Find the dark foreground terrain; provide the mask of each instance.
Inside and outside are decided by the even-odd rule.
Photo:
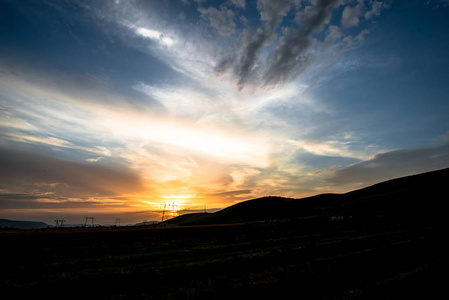
[[[408,299],[412,298],[431,299],[448,298],[447,284],[449,276],[448,220],[446,210],[448,169],[391,180],[344,194],[327,194],[301,199],[266,197],[240,203],[212,214],[191,214],[172,219],[157,227],[46,229],[30,231],[0,231],[0,286],[2,299],[27,299],[39,297],[65,299]]]
[[[301,220],[281,222],[165,228],[97,228],[4,232],[0,232],[1,249],[0,262],[1,267],[0,288],[3,299],[27,299],[40,297],[66,299],[405,299],[420,297],[424,299],[447,298],[448,262],[447,227],[444,220],[413,219],[405,220],[380,218],[365,220]]]

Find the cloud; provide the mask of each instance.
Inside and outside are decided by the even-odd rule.
[[[231,0],[231,1],[236,7],[245,8],[246,4],[246,0]]]
[[[370,19],[374,16],[380,16],[381,11],[383,6],[381,1],[370,1],[369,3],[371,7],[371,9],[367,11],[366,11],[364,16],[366,19]]]
[[[275,31],[280,21],[285,14],[289,10],[290,6],[288,2],[284,0],[280,1],[273,1],[263,0],[257,2],[257,8],[260,14],[260,18],[264,25],[258,29],[253,38],[247,30],[242,37],[242,42],[244,43],[244,47],[241,53],[233,53],[229,56],[223,57],[217,64],[215,70],[218,73],[222,73],[233,65],[233,72],[238,78],[238,86],[241,90],[248,81],[253,81],[254,69],[258,59],[258,54],[261,50],[275,35]]]
[[[66,89],[62,86],[55,87],[46,83],[52,79],[50,74],[41,75],[38,80],[29,81],[19,78],[2,82],[2,92],[10,101],[5,103],[8,107],[0,112],[15,124],[2,123],[1,143],[5,146],[16,147],[29,151],[66,159],[61,161],[73,162],[78,161],[81,166],[85,166],[79,176],[83,179],[91,166],[103,167],[108,164],[127,165],[124,169],[134,174],[149,189],[141,192],[154,196],[163,195],[181,187],[190,186],[194,189],[212,191],[226,189],[227,184],[233,180],[228,177],[229,170],[221,165],[250,165],[263,167],[267,165],[270,146],[265,135],[261,135],[250,128],[236,123],[235,119],[253,114],[259,105],[286,96],[285,91],[248,99],[247,107],[238,100],[218,93],[216,89],[206,92],[200,87],[191,86],[187,87],[179,86],[164,87],[139,84],[135,87],[141,90],[164,105],[169,112],[157,114],[148,109],[138,109],[131,105],[118,101],[111,105],[105,100],[116,98],[112,92],[107,98],[95,98],[91,101],[89,95],[83,93],[81,98],[74,89]],[[59,186],[58,199],[74,198],[89,199],[100,191],[88,188],[83,184],[67,183],[69,187]],[[57,173],[47,178],[45,182],[54,183]],[[22,187],[28,191],[34,190],[33,184]],[[102,182],[89,177],[92,184]],[[212,162],[216,163],[213,168],[206,168]],[[29,126],[14,126],[26,122]],[[21,94],[8,96],[13,91]],[[219,97],[229,101],[218,101]],[[129,191],[124,189],[123,192],[126,196]],[[21,182],[16,182],[16,187],[20,186]],[[241,110],[239,116],[235,109]],[[110,185],[120,187],[119,183]],[[52,191],[48,186],[45,191]],[[66,111],[70,114],[60,113]],[[57,196],[47,197],[52,199]]]
[[[85,163],[73,162],[30,152],[14,151],[6,149],[0,148],[0,181],[3,188],[10,191],[18,190],[25,191],[32,199],[39,195],[41,199],[45,193],[45,198],[52,198],[57,200],[60,196],[65,199],[70,198],[92,198],[94,194],[99,198],[120,196],[142,192],[144,187],[140,177],[128,168],[121,166],[109,166]]]
[[[348,149],[348,145],[342,142],[335,141],[319,142],[307,140],[293,141],[295,140],[289,140],[288,142],[293,145],[299,150],[303,150],[310,153],[321,156],[334,156],[352,158],[360,158],[360,156],[354,153],[351,153]]]
[[[301,11],[297,12],[297,21],[301,24],[300,28],[290,27],[283,28],[283,35],[278,39],[278,26],[292,7],[289,1],[272,1],[264,0],[258,1],[257,6],[262,24],[256,31],[253,36],[244,31],[240,40],[243,44],[241,51],[225,55],[220,59],[216,65],[215,71],[220,74],[229,69],[237,78],[238,89],[242,90],[247,84],[259,86],[275,85],[279,83],[288,82],[294,79],[306,69],[310,62],[312,55],[308,50],[313,46],[312,36],[323,29],[323,26],[329,23],[333,9],[341,5],[341,1],[337,0],[323,1],[315,1]],[[265,56],[261,55],[262,50],[270,46],[275,41],[279,45]]]
[[[224,200],[228,202],[236,202],[244,200],[246,200],[251,197],[252,190],[248,189],[244,189],[246,190],[232,190],[230,191],[213,193],[201,195],[199,196],[209,199],[217,199],[222,201]]]
[[[338,26],[334,25],[330,25],[328,28],[326,33],[325,44],[332,44],[341,37],[343,36],[343,34]]]
[[[251,193],[251,190],[235,190],[237,191],[232,191],[222,192],[218,193],[208,194],[208,196],[229,196],[236,195],[247,194]]]
[[[85,146],[79,146],[72,143],[66,140],[50,136],[41,136],[38,134],[32,135],[21,133],[9,132],[5,131],[4,136],[7,139],[17,142],[35,144],[43,144],[43,145],[69,149],[78,150],[86,153],[98,155],[111,156],[110,150],[104,147],[98,146],[93,146],[89,147]],[[93,161],[88,159],[87,161]]]
[[[216,9],[216,8],[212,6],[208,8],[199,7],[198,10],[201,14],[201,17],[209,21],[210,25],[216,29],[220,34],[224,36],[228,36],[234,33],[236,25],[233,20],[235,15],[231,9],[227,9],[225,6],[221,6],[220,10]]]
[[[142,37],[150,39],[157,41],[163,45],[167,46],[171,46],[174,44],[174,40],[171,38],[163,35],[161,32],[154,30],[142,27],[137,27],[139,28],[135,28],[135,30],[136,34]]]
[[[354,44],[355,38],[359,33],[354,30],[346,33],[334,24],[330,24],[331,20],[338,18],[341,10],[336,9],[343,6],[343,29],[358,24],[364,8],[363,2],[359,1],[354,7],[349,1],[335,0],[294,1],[290,0],[260,0],[256,2],[256,8],[260,19],[248,18],[248,14],[243,15],[243,9],[247,13],[249,2],[237,1],[226,2],[216,6],[210,5],[206,7],[199,3],[197,10],[200,16],[193,24],[191,18],[184,20],[178,19],[179,12],[174,12],[177,21],[161,26],[164,21],[146,7],[140,8],[140,3],[128,4],[114,15],[111,19],[133,31],[137,35],[163,44],[165,40],[170,41],[171,47],[149,47],[145,48],[176,71],[196,81],[214,80],[217,85],[232,84],[240,92],[244,90],[251,93],[261,88],[265,90],[279,87],[296,80],[301,75],[310,75],[319,79],[322,74],[312,74],[315,65],[320,66],[325,60],[327,65],[338,57],[334,52],[343,53]],[[204,21],[221,34],[219,39],[203,27]],[[377,4],[373,2],[370,7],[374,16],[378,16]]]
[[[19,71],[19,76],[3,75],[0,87],[1,114],[8,117],[0,119],[2,144],[45,153],[33,155],[27,152],[8,154],[16,167],[9,167],[13,175],[9,178],[2,172],[3,177],[10,185],[7,195],[19,194],[41,204],[49,205],[55,202],[76,203],[120,203],[130,193],[141,193],[143,199],[154,197],[148,202],[156,203],[165,196],[175,194],[208,195],[216,200],[220,198],[235,200],[276,193],[296,196],[304,192],[311,193],[321,183],[314,174],[306,173],[316,165],[321,169],[336,164],[343,166],[354,162],[363,155],[356,155],[350,145],[325,137],[313,139],[317,130],[313,124],[320,123],[321,133],[330,111],[319,100],[301,94],[307,85],[292,81],[308,69],[321,72],[348,45],[364,39],[353,27],[350,35],[338,24],[331,24],[331,20],[340,20],[341,6],[354,2],[331,0],[294,1],[273,1],[263,0],[250,2],[233,0],[214,7],[189,3],[181,8],[155,2],[123,2],[107,9],[90,10],[102,12],[98,23],[103,22],[116,44],[109,49],[121,61],[152,66],[138,74],[126,66],[107,65],[89,73],[78,75],[41,70],[25,78]],[[128,90],[126,94],[118,94],[117,83]],[[159,75],[159,71],[169,71],[170,79]],[[118,71],[115,76],[103,70]],[[137,50],[149,55],[135,55]],[[302,141],[291,145],[290,139]],[[288,147],[289,152],[277,151]],[[181,12],[186,18],[178,19]]]
[[[255,69],[258,58],[258,54],[265,45],[270,42],[270,40],[274,38],[276,33],[275,31],[279,23],[290,7],[289,3],[285,0],[277,1],[272,1],[264,0],[262,1],[258,1],[257,6],[263,26],[257,30],[254,38],[247,38],[243,51],[237,59],[237,63],[234,67],[234,72],[238,77],[238,86],[240,91],[248,81],[254,81]],[[230,65],[226,59],[217,64],[216,71],[221,72]]]
[[[449,167],[449,143],[439,147],[433,148],[417,148],[405,150],[397,150],[378,154],[370,159],[352,165],[346,168],[335,171],[333,175],[326,179],[327,182],[336,185],[351,185],[361,187],[377,183],[389,179],[445,168]]]
[[[343,27],[348,28],[348,27],[357,26],[359,23],[359,17],[361,14],[364,7],[364,5],[363,0],[358,2],[359,3],[353,7],[347,6],[344,9],[342,15],[342,23]]]
[[[333,1],[317,1],[314,6],[306,7],[299,21],[303,27],[291,30],[280,40],[280,44],[277,48],[268,58],[268,68],[264,75],[264,84],[273,85],[284,82],[288,82],[294,79],[304,72],[312,60],[313,56],[309,51],[313,44],[312,40],[312,36],[323,29],[323,26],[329,23],[333,10],[341,5],[341,2],[337,0]]]
[[[298,151],[295,156],[296,162],[298,165],[303,166],[305,170],[310,171],[326,170],[330,168],[342,167],[359,162],[361,161],[355,158],[349,157],[340,156],[320,155],[304,151]]]

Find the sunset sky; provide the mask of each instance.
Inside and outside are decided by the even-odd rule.
[[[0,0],[0,218],[43,221],[51,225],[56,217],[70,223],[81,223],[86,216],[94,216],[100,224],[114,223],[117,217],[125,224],[158,219],[164,202],[185,213],[223,208],[241,201],[269,195],[299,198],[322,193],[348,191],[396,177],[449,167],[449,0],[421,1],[326,0],[130,1],[30,1]]]

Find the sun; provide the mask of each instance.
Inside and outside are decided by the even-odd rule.
[[[189,199],[195,197],[194,195],[168,195],[170,196],[165,196],[161,197],[165,200],[162,205],[163,209],[162,210],[162,220],[164,220],[176,217],[181,215],[181,211],[186,201],[186,199]]]
[[[180,210],[179,205],[174,202],[170,203],[164,202],[163,206],[162,215],[162,221],[176,217],[180,215]]]

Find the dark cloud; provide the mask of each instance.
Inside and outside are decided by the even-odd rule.
[[[281,82],[292,80],[302,73],[308,65],[312,56],[309,51],[312,45],[312,35],[322,30],[324,25],[328,24],[333,10],[341,5],[341,0],[322,0],[312,1],[310,6],[306,6],[302,11],[298,11],[296,19],[300,26],[283,27],[281,31],[283,35],[279,38],[277,47],[264,59],[260,57],[261,50],[278,38],[279,28],[283,18],[289,13],[292,7],[296,8],[301,7],[297,4],[292,6],[293,1],[281,0],[283,1],[259,0],[257,6],[262,24],[252,36],[244,31],[240,40],[243,46],[240,50],[225,55],[218,61],[215,69],[218,74],[230,69],[237,78],[239,90],[243,88],[248,83],[259,85],[275,85]]]
[[[143,186],[138,175],[126,168],[121,166],[114,167],[95,164],[73,162],[33,153],[0,149],[0,188],[3,192],[0,198],[3,203],[14,201],[20,206],[20,202],[39,199],[46,199],[63,202],[78,199],[77,202],[83,202],[83,199],[102,199],[106,197],[112,198],[127,193],[143,191]],[[14,192],[20,190],[20,194]]]
[[[336,171],[331,177],[326,180],[329,183],[336,185],[345,185],[349,184],[354,185],[365,186],[394,178],[435,170],[449,167],[449,143],[442,146],[434,148],[420,148],[404,150],[399,150],[378,154],[371,159],[358,163],[352,165],[346,168]]]
[[[218,197],[222,197],[224,198],[226,197],[240,195],[245,194],[249,194],[253,191],[251,190],[237,190],[233,191],[222,192],[218,193],[208,194],[206,196]]]
[[[223,192],[209,193],[200,194],[199,196],[206,199],[220,202],[225,200],[228,204],[229,203],[246,200],[252,197],[251,193],[254,191],[250,189],[243,189],[239,190],[235,190]]]
[[[258,54],[262,48],[269,40],[275,36],[278,25],[280,21],[285,14],[289,10],[290,6],[288,2],[284,0],[277,1],[261,0],[258,3],[257,7],[260,13],[260,19],[265,22],[263,27],[258,29],[254,39],[247,42],[239,59],[234,71],[239,78],[238,83],[239,89],[242,89],[247,81],[253,77]],[[218,65],[222,67],[221,61]]]
[[[228,36],[234,33],[236,26],[233,19],[235,15],[234,11],[225,7],[226,6],[221,6],[220,9],[214,8],[216,7],[211,7],[207,8],[199,7],[198,10],[201,14],[202,18],[208,20],[211,26],[215,28],[219,33],[225,36]]]
[[[353,158],[348,157],[332,156],[327,156],[319,155],[304,151],[299,151],[295,156],[295,162],[300,165],[307,167],[307,170],[313,171],[327,169],[331,167],[340,166],[346,166],[355,163],[360,162],[360,160]]]
[[[288,81],[295,78],[303,72],[307,67],[312,56],[308,51],[312,43],[311,39],[313,34],[323,29],[324,24],[328,24],[334,8],[340,6],[341,0],[318,0],[315,5],[306,11],[299,20],[303,27],[291,30],[280,40],[280,46],[268,57],[268,68],[264,76],[264,84],[276,84],[280,82]]]
[[[0,206],[2,210],[13,209],[45,209],[62,208],[67,209],[84,208],[102,205],[115,204],[108,200],[103,202],[97,201],[93,201],[89,198],[71,198],[63,197],[53,194],[29,192],[31,193],[4,193],[0,194]]]

